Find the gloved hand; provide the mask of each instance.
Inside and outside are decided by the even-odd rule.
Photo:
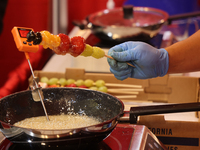
[[[114,74],[117,79],[122,80],[131,77],[129,78],[145,79],[157,77],[166,75],[169,67],[169,61],[168,52],[164,49],[157,49],[153,47],[152,46],[142,42],[126,42],[119,45],[117,45],[108,50],[108,55],[109,55],[114,58],[114,60],[109,58],[107,60],[110,66],[110,72]],[[130,66],[125,62],[128,62],[135,66],[135,67]]]

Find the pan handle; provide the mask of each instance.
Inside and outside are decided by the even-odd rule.
[[[173,22],[171,21],[177,20],[189,18],[200,16],[200,11],[196,11],[198,12],[194,12],[181,14],[169,16],[168,20],[167,21],[167,22],[169,25]]]
[[[81,30],[88,29],[89,29],[87,26],[88,22],[85,20],[74,20],[73,22],[72,20],[72,24],[75,26],[78,26]]]
[[[146,115],[159,114],[172,113],[183,112],[200,111],[200,103],[196,102],[198,103],[190,103],[174,104],[161,105],[149,106],[133,107],[130,108],[130,112],[129,119],[130,123],[133,124],[137,123],[138,116]]]

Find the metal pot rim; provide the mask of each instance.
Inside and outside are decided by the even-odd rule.
[[[134,7],[134,13],[135,19],[127,19],[121,18],[123,12],[123,8],[122,7],[118,7],[111,10],[106,9],[101,11],[99,11],[88,16],[88,20],[93,26],[106,27],[128,27],[146,27],[154,25],[161,24],[165,23],[168,19],[169,17],[168,13],[160,9],[149,7]],[[145,19],[150,17],[153,17],[153,22],[147,23],[140,23],[137,21],[144,21],[140,19]],[[118,16],[113,17],[115,16],[112,17],[112,15],[116,15],[117,13],[120,17],[120,20]],[[113,19],[116,19],[116,22],[113,23],[114,24],[111,23]],[[105,23],[108,19],[109,23]],[[120,24],[115,24],[117,22],[120,22]],[[145,16],[140,16],[140,15],[144,15]],[[138,17],[140,18],[137,18]],[[146,18],[143,18],[144,17]]]

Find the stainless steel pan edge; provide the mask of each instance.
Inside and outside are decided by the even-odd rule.
[[[121,110],[117,110],[118,113],[114,115],[115,116],[99,124],[85,127],[83,128],[79,128],[67,130],[68,129],[62,130],[42,130],[32,129],[17,127],[8,123],[6,123],[2,121],[0,121],[0,129],[6,138],[11,139],[16,142],[18,140],[14,137],[17,137],[23,134],[30,136],[29,139],[32,137],[44,139],[48,140],[54,139],[58,139],[68,137],[70,137],[72,140],[74,135],[82,136],[83,137],[88,134],[93,134],[97,136],[106,133],[105,137],[114,129],[118,122],[117,120],[123,112],[124,106],[122,102],[116,98],[108,94],[100,92],[84,89],[72,88],[74,89],[68,88],[60,88],[60,91],[61,90],[65,90],[70,91],[74,94],[78,91],[85,91],[87,94],[89,91],[90,95],[89,93],[90,96],[95,95],[99,96],[100,100],[103,94],[103,98],[105,98],[117,100],[118,104],[120,104]],[[28,98],[32,92],[28,91],[23,91],[25,92],[21,92],[10,95],[7,97],[3,98],[0,102],[8,98],[13,98],[23,93],[28,94]],[[50,99],[56,95],[54,95],[50,94]],[[53,91],[55,89],[54,88],[50,88],[49,90]],[[48,104],[47,99],[45,99],[45,103]],[[43,89],[43,91],[47,91],[48,89]],[[55,88],[57,91],[59,88]],[[48,106],[47,104],[47,108],[48,110]],[[30,102],[33,103],[33,101]]]
[[[79,134],[80,136],[83,132],[94,133],[101,133],[109,131],[111,132],[114,129],[118,122],[117,119],[113,119],[113,120],[106,123],[105,122],[100,124],[87,127],[83,128],[66,130],[53,130],[31,129],[18,127],[9,125],[10,127],[12,128],[0,128],[0,130],[4,135],[5,137],[9,139],[24,133],[33,137],[44,139],[51,139],[67,137],[71,136],[75,134]],[[8,124],[4,123],[5,122],[0,121],[1,126],[5,126],[6,124],[8,127]]]

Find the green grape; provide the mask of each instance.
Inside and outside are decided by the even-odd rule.
[[[89,89],[93,90],[97,90],[99,89],[95,86],[91,86],[90,88],[89,86]]]
[[[96,83],[97,88],[98,87],[105,86],[105,81],[103,80],[97,80]]]
[[[63,86],[67,85],[67,80],[64,78],[60,78],[59,81],[59,83]]]
[[[106,86],[102,86],[98,88],[98,92],[99,91],[107,93],[107,87]]]
[[[51,78],[48,83],[49,85],[53,85],[57,84],[58,80],[58,78],[54,78],[56,77],[52,78]]]
[[[41,77],[40,82],[45,83],[47,83],[48,85],[49,79],[46,77]]]
[[[84,81],[84,85],[87,87],[91,87],[93,85],[94,81],[90,79],[87,79]]]
[[[67,85],[69,85],[76,82],[75,81],[74,79],[68,79],[67,81]]]
[[[78,86],[84,85],[84,81],[81,79],[78,80],[74,83]]]

